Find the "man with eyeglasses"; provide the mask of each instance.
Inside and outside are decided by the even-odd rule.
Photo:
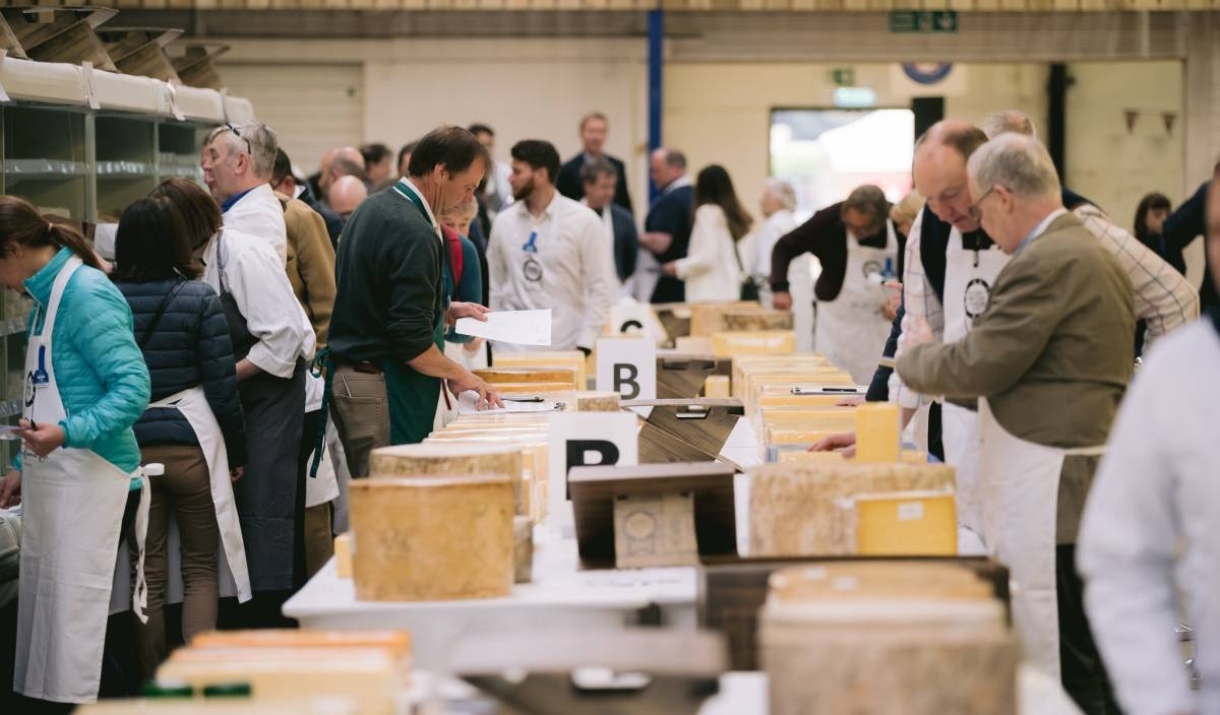
[[[968,333],[956,340],[937,341],[924,320],[903,331],[904,351],[895,368],[905,384],[923,394],[940,395],[960,403],[977,400],[980,468],[976,488],[983,538],[990,553],[1009,568],[1014,583],[1013,616],[1027,659],[1047,673],[1058,678],[1085,713],[1118,713],[1106,673],[1096,649],[1083,608],[1082,587],[1074,568],[1076,536],[1093,475],[1132,371],[1135,310],[1130,280],[1123,266],[1063,204],[1058,174],[1046,149],[1033,138],[1009,133],[983,144],[968,160],[968,193],[979,198],[966,209],[1009,260],[996,277],[989,296]]]
[[[202,160],[205,184],[221,206],[225,226],[268,240],[283,262],[287,261],[287,238],[282,209],[270,185],[278,146],[275,135],[267,125],[252,123],[236,125],[227,123],[209,134],[204,146]]]

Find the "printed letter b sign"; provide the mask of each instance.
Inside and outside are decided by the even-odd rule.
[[[604,338],[597,341],[597,363],[596,386],[599,391],[617,391],[623,400],[656,399],[656,346],[651,340],[637,338]]]
[[[638,417],[631,412],[586,412],[586,413],[551,414],[549,432],[550,443],[549,447],[548,504],[551,522],[560,526],[570,526],[573,522],[572,510],[568,498],[567,476],[572,468],[583,466],[612,465],[635,466],[638,461]]]

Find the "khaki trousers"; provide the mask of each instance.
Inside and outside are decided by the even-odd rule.
[[[389,407],[384,373],[371,374],[357,371],[348,365],[337,365],[332,382],[332,415],[345,451],[348,465],[352,479],[368,477],[370,455],[374,449],[391,445],[391,431]]]

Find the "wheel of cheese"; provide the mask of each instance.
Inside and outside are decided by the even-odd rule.
[[[861,464],[849,461],[805,461],[763,465],[750,471],[749,506],[750,556],[807,556],[850,555],[854,539],[852,497],[863,494],[914,491],[953,491],[955,484],[955,470],[950,466],[938,464]]]
[[[505,475],[447,475],[415,478],[388,477],[352,481],[349,491],[350,518],[353,535],[353,576],[357,599],[379,601],[449,600],[500,597],[510,594],[514,578],[513,484]]]
[[[818,712],[887,713],[899,711],[913,715],[939,715],[943,713],[980,713],[986,715],[1013,715],[1016,711],[1017,647],[1006,625],[1003,605],[993,597],[991,588],[969,570],[946,563],[894,562],[843,562],[785,569],[771,574],[767,601],[760,614],[759,639],[762,664],[768,675],[771,712],[785,715],[808,712],[813,704]],[[901,697],[901,709],[894,710],[895,697]]]
[[[460,475],[477,474],[502,475],[511,479],[514,489],[514,506],[517,514],[524,515],[528,514],[523,479],[523,460],[521,450],[517,447],[474,444],[456,441],[444,444],[420,444],[400,445],[374,450],[370,458],[369,474],[371,478],[399,477],[404,478],[438,475]]]
[[[542,367],[517,367],[513,368],[495,367],[496,368],[475,369],[474,373],[485,381],[492,384],[513,383],[555,383],[565,386],[558,389],[575,389],[579,386],[576,383],[577,376],[576,371],[570,368]]]
[[[618,392],[608,391],[580,391],[575,394],[577,412],[616,412],[620,410],[621,397]]]

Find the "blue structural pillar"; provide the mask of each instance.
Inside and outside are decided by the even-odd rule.
[[[663,98],[662,92],[664,23],[664,11],[659,7],[648,12],[648,84],[649,88],[648,109],[648,134],[649,159],[653,150],[662,146],[662,120]],[[658,187],[650,180],[650,200],[654,200],[658,194]]]

